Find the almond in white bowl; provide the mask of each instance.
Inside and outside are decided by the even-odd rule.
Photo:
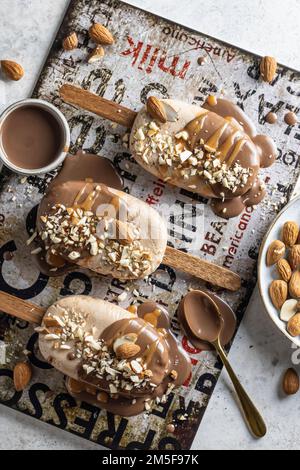
[[[259,255],[258,264],[258,285],[260,294],[266,311],[280,332],[300,348],[300,331],[296,330],[297,315],[300,311],[300,255],[299,232],[298,228],[300,221],[300,195],[286,205],[283,210],[279,213],[270,226],[262,242]],[[280,290],[276,289],[275,295],[280,298],[274,304],[270,295],[270,287],[272,283],[277,287],[280,286]],[[285,291],[284,284],[273,283],[275,281],[283,281],[288,287],[287,296],[283,302]],[[285,247],[283,255],[282,244]],[[290,322],[290,326],[288,329],[288,322]],[[278,257],[277,261],[273,260]],[[268,249],[272,246],[272,250]]]

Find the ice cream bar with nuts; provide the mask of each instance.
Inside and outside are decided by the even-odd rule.
[[[175,185],[213,200],[213,208],[217,214],[227,218],[238,215],[247,206],[253,206],[260,202],[265,194],[264,187],[258,178],[259,168],[269,166],[274,162],[277,153],[275,145],[270,137],[263,135],[257,135],[255,128],[244,112],[236,105],[225,99],[209,96],[203,107],[186,103],[176,100],[160,100],[150,97],[146,105],[138,114],[132,127],[130,139],[130,149],[138,163],[155,176]]]
[[[39,342],[40,350],[45,359],[68,377],[67,382],[68,390],[75,398],[93,403],[124,416],[131,416],[151,409],[154,405],[167,400],[174,387],[181,385],[189,376],[191,372],[190,360],[170,331],[169,316],[163,307],[152,302],[147,302],[138,308],[131,307],[129,311],[103,300],[85,296],[71,296],[60,300],[51,306],[47,311],[40,326],[36,329],[39,333]]]
[[[158,213],[145,203],[119,190],[89,181],[65,181],[51,186],[39,205],[37,220],[38,241],[45,252],[45,257],[48,264],[53,266],[53,270],[57,269],[66,262],[78,265],[104,275],[111,275],[116,278],[127,279],[143,278],[155,271],[161,262],[165,253],[167,241],[167,232],[166,225]]]

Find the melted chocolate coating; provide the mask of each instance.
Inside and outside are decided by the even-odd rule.
[[[211,206],[215,214],[223,218],[228,219],[235,217],[242,213],[246,207],[252,207],[260,203],[263,199],[266,193],[266,191],[261,181],[257,177],[250,188],[247,193],[241,196],[235,198],[222,200],[218,199],[213,199],[211,202]]]
[[[271,166],[275,161],[277,154],[277,149],[275,143],[269,136],[257,134],[255,126],[251,120],[240,107],[228,100],[220,98],[218,98],[215,105],[211,106],[206,102],[203,107],[225,118],[229,116],[233,118],[242,126],[243,130],[250,138],[256,147],[256,151],[259,161],[259,166],[263,168]],[[241,155],[237,155],[237,159],[239,159],[242,166],[246,166],[243,163],[244,156],[241,150]]]
[[[110,345],[118,335],[122,335],[127,332],[136,332],[138,336],[137,344],[141,347],[142,355],[145,354],[148,366],[153,372],[152,382],[158,384],[154,391],[150,390],[144,390],[121,391],[116,398],[107,397],[107,402],[99,402],[94,393],[87,393],[87,387],[96,386],[96,394],[100,389],[108,391],[108,384],[104,381],[86,375],[83,370],[79,370],[83,382],[76,382],[76,387],[72,389],[72,380],[67,378],[66,385],[70,394],[79,400],[88,402],[122,416],[134,416],[145,411],[145,400],[148,398],[152,400],[163,395],[167,391],[169,382],[180,387],[191,374],[191,361],[170,330],[170,326],[168,313],[164,307],[154,302],[146,302],[138,307],[136,319],[119,320],[103,331],[101,337]],[[169,375],[173,369],[178,373],[175,380]],[[146,320],[157,319],[155,327]]]

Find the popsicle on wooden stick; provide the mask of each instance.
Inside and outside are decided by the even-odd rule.
[[[0,296],[0,309],[19,318],[41,324],[35,328],[39,335],[39,349],[45,360],[66,376],[66,385],[69,392],[75,399],[88,402],[123,416],[133,416],[145,411],[150,411],[153,405],[167,400],[167,395],[176,387],[182,385],[191,373],[191,361],[171,332],[168,313],[161,305],[148,301],[138,307],[132,307],[128,310],[106,301],[88,296],[71,296],[60,299],[47,309],[43,309],[32,304],[2,292]]]
[[[239,215],[245,208],[257,205],[265,196],[264,184],[260,180],[258,176],[260,168],[264,168],[273,164],[277,155],[276,145],[269,136],[257,134],[255,126],[241,108],[226,99],[209,96],[202,107],[173,99],[160,99],[149,97],[146,105],[137,113],[72,85],[65,85],[59,90],[63,100],[76,105],[130,128],[130,149],[135,159],[145,170],[171,184],[211,199],[211,207],[217,215],[227,219]]]

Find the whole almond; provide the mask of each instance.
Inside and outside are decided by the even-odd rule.
[[[63,39],[63,43],[62,43],[64,51],[70,51],[77,48],[78,44],[78,38],[76,33],[74,32],[73,32]]]
[[[298,313],[292,317],[288,322],[287,329],[290,334],[294,337],[300,335],[300,313]]]
[[[270,56],[266,56],[261,59],[260,66],[260,74],[263,80],[269,83],[275,78],[277,67],[277,62],[275,58]]]
[[[296,244],[291,247],[288,258],[290,265],[292,269],[293,270],[297,269],[300,264],[300,244]]]
[[[284,244],[290,247],[296,244],[299,232],[299,227],[297,223],[293,221],[288,221],[283,225],[282,234],[282,240]]]
[[[8,60],[2,60],[1,63],[1,69],[7,78],[11,80],[16,81],[20,80],[24,75],[24,70],[22,66],[16,62]]]
[[[285,245],[282,241],[278,240],[276,240],[272,242],[268,248],[267,252],[266,261],[267,266],[271,266],[279,261],[279,259],[283,258],[285,253]]]
[[[277,309],[280,309],[286,300],[287,298],[288,290],[288,286],[286,282],[282,280],[274,280],[270,285],[269,289],[269,293],[273,304]]]
[[[282,384],[283,390],[287,395],[292,395],[297,393],[299,389],[299,377],[297,372],[292,368],[288,368],[284,375]]]
[[[163,102],[157,98],[153,96],[150,96],[147,101],[147,111],[153,119],[159,120],[160,122],[165,123],[167,122],[167,117],[164,106]]]
[[[285,259],[283,258],[278,261],[276,266],[277,268],[277,270],[282,280],[286,281],[287,283],[290,279],[292,274],[292,271],[288,261]]]
[[[107,45],[111,45],[114,43],[114,39],[112,35],[108,29],[104,26],[98,23],[94,23],[89,29],[89,34],[92,40],[98,44]]]
[[[90,54],[88,58],[88,63],[93,63],[102,59],[102,58],[105,54],[105,52],[102,46],[100,45],[97,46],[97,47],[93,49],[93,50]]]
[[[289,292],[292,298],[296,299],[300,298],[300,272],[298,271],[294,271],[291,276],[289,283]]]
[[[18,392],[22,391],[26,388],[30,381],[32,376],[32,369],[30,364],[26,362],[20,362],[15,365],[13,372],[13,379],[15,388]]]
[[[132,342],[128,342],[121,344],[116,350],[116,354],[118,358],[123,359],[127,359],[136,356],[140,351],[140,346]]]

